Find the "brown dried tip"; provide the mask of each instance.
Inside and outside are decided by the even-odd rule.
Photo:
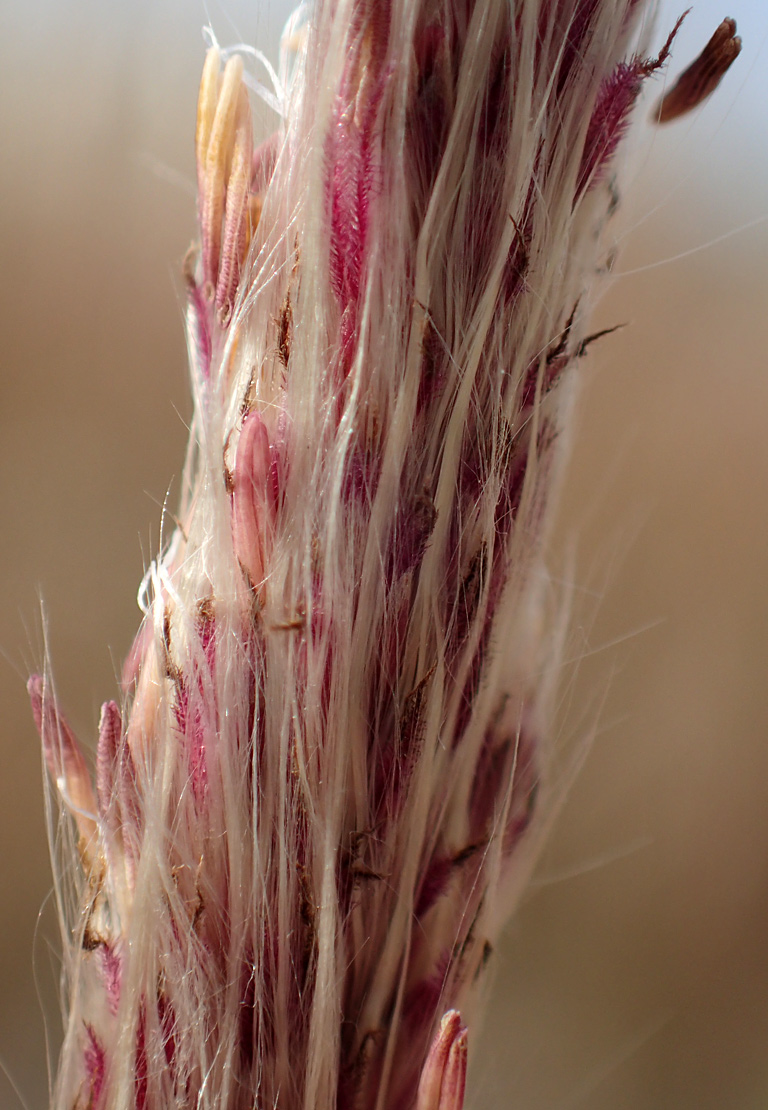
[[[666,123],[694,109],[714,91],[724,75],[741,51],[741,40],[736,34],[736,21],[731,18],[725,18],[698,57],[678,78],[674,85],[660,100],[654,112],[654,120],[659,123]]]

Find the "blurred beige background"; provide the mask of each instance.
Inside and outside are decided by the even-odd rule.
[[[768,703],[766,695],[768,531],[768,374],[765,331],[768,320],[768,13],[759,0],[735,0],[730,11],[701,0],[678,38],[671,75],[694,56],[725,13],[737,17],[746,49],[715,99],[693,118],[638,138],[622,213],[613,230],[621,245],[616,271],[594,325],[631,324],[593,349],[580,408],[580,428],[552,560],[576,547],[574,634],[561,728],[569,740],[597,725],[593,750],[567,804],[533,889],[496,959],[493,1008],[477,1055],[468,1106],[496,1110],[757,1110],[768,1105]],[[0,92],[0,258],[0,521],[0,707],[0,1108],[46,1106],[45,1013],[52,1047],[57,1041],[55,926],[51,905],[38,748],[23,683],[43,655],[39,598],[44,601],[59,691],[81,736],[94,737],[100,702],[114,693],[114,677],[139,618],[134,599],[144,563],[156,552],[162,498],[177,491],[188,409],[178,271],[194,226],[192,135],[204,22],[210,19],[221,41],[253,41],[273,53],[285,6],[236,0],[206,7],[190,0],[4,1]],[[666,29],[681,5],[664,5],[660,26]]]

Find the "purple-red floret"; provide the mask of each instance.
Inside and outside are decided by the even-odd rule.
[[[621,61],[610,76],[603,81],[588,126],[583,156],[579,174],[578,193],[597,184],[601,179],[629,125],[630,112],[636,101],[647,73],[647,63],[639,59],[633,59],[628,62]]]
[[[100,962],[101,977],[105,988],[109,1010],[113,1015],[117,1013],[120,995],[122,975],[122,963],[114,948],[106,943],[102,943],[98,949],[98,958]]]
[[[678,18],[657,58],[643,58],[635,56],[628,61],[620,61],[613,71],[601,84],[588,126],[578,181],[577,196],[600,181],[629,125],[631,111],[638,97],[645,79],[664,65],[669,55],[673,41],[688,11]]]

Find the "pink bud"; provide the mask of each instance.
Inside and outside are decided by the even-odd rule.
[[[119,707],[114,701],[108,701],[102,706],[97,750],[96,783],[99,813],[103,818],[107,812],[110,800],[114,789],[122,729],[122,718]]]
[[[232,527],[236,555],[254,586],[260,586],[264,579],[265,556],[274,519],[274,503],[271,495],[272,471],[268,432],[260,415],[252,411],[245,419],[241,430],[232,477],[233,495]]]
[[[90,864],[90,857],[98,835],[96,819],[97,806],[90,775],[81,747],[63,715],[59,711],[52,694],[43,676],[33,675],[27,685],[34,719],[42,741],[46,763],[64,801],[74,818],[83,842],[84,863]]]
[[[462,1110],[466,1083],[468,1041],[466,1028],[462,1028],[451,1045],[443,1076],[438,1106],[440,1110]]]
[[[467,1039],[466,1028],[462,1026],[460,1014],[455,1010],[449,1010],[443,1017],[422,1070],[417,1097],[416,1110],[461,1110],[466,1073]]]

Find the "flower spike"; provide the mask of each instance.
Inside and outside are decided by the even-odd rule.
[[[30,679],[30,697],[50,773],[80,838],[82,863],[56,882],[65,941],[67,1027],[50,1110],[463,1110],[468,1042],[485,967],[505,918],[522,896],[576,755],[553,756],[563,620],[543,559],[580,363],[595,337],[587,329],[590,290],[604,263],[603,228],[617,200],[618,150],[642,84],[667,61],[675,30],[654,58],[640,34],[648,0],[317,0],[289,25],[282,53],[278,131],[254,140],[243,56],[211,47],[203,65],[196,124],[199,241],[183,262],[194,414],[176,530],[147,573],[139,598],[145,618],[123,672],[122,702],[105,702],[99,727],[95,791],[83,753],[42,678]]]

